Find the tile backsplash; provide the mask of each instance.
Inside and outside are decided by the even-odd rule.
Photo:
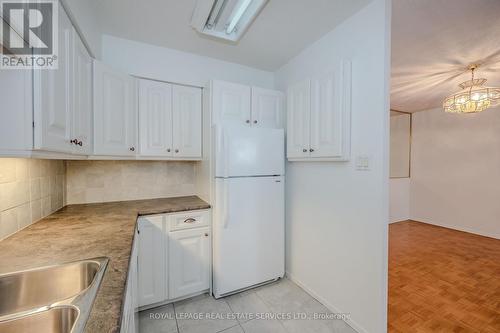
[[[74,204],[130,200],[191,195],[196,194],[195,181],[195,162],[159,161],[70,161],[66,161],[67,204]]]
[[[63,207],[65,203],[65,166],[64,161],[14,158],[0,158],[0,240],[22,229],[46,216]]]

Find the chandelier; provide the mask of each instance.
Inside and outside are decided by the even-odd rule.
[[[477,69],[478,65],[472,65],[468,67],[471,72],[472,79],[464,82],[459,85],[462,90],[446,98],[443,103],[444,111],[450,113],[475,113],[483,111],[493,106],[500,104],[500,87],[488,87],[484,86],[487,80],[483,78],[479,79],[474,79],[474,71]]]

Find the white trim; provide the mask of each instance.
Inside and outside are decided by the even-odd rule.
[[[474,229],[466,227],[461,227],[453,225],[444,224],[444,223],[426,221],[428,220],[424,219],[423,219],[411,216],[409,220],[434,226],[445,228],[462,232],[470,233],[471,234],[500,240],[500,234],[496,235],[495,235],[484,233]]]
[[[342,311],[327,301],[310,288],[305,285],[292,274],[288,271],[286,271],[286,277],[296,284],[314,298],[322,304],[329,310],[334,313],[347,313]],[[358,323],[353,320],[349,317],[345,322],[358,333],[370,333],[365,329]]]

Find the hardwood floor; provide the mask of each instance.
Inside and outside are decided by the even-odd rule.
[[[500,333],[500,240],[475,235],[412,221],[391,224],[389,228],[389,289],[388,312],[388,329],[389,333],[432,332],[467,332]]]

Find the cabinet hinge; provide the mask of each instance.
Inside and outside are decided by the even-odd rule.
[[[32,125],[32,127],[35,128],[35,122],[33,120]]]

